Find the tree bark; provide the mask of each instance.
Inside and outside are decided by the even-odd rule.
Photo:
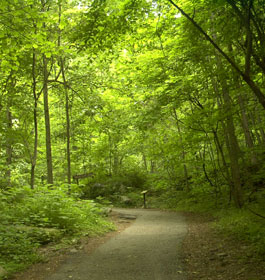
[[[12,154],[12,144],[11,140],[12,124],[12,114],[10,110],[10,104],[8,104],[8,107],[6,111],[7,127],[7,131],[6,150],[6,170],[5,175],[6,177],[7,187],[11,187],[11,172]],[[8,103],[10,103],[10,100],[8,100]],[[8,99],[10,99],[9,97]]]
[[[259,112],[257,112],[257,119],[260,127],[259,130],[261,134],[263,145],[265,142],[265,132],[262,126],[263,126],[263,123],[260,116]]]
[[[65,106],[66,124],[66,135],[67,141],[66,145],[67,151],[67,180],[68,184],[71,184],[71,156],[70,141],[71,143],[70,134],[70,126],[69,107],[69,98],[68,91],[67,82],[65,74],[65,70],[64,63],[63,59],[61,57],[61,70],[63,79],[65,94]]]
[[[36,91],[36,74],[35,70],[36,64],[36,56],[35,49],[33,49],[32,68],[32,89],[34,100],[34,109],[33,113],[34,121],[34,148],[33,155],[31,161],[31,173],[30,184],[32,189],[34,189],[35,179],[35,170],[37,158],[38,137],[38,126],[37,113],[38,97]]]
[[[254,145],[254,143],[250,133],[249,124],[249,123],[245,109],[244,102],[242,95],[240,94],[238,97],[238,102],[241,110],[242,122],[242,126],[245,138],[246,145],[251,151],[251,163],[253,164],[257,164],[257,158],[255,152],[253,151]]]
[[[243,205],[243,196],[241,186],[240,174],[239,159],[239,154],[240,152],[235,130],[232,113],[232,106],[230,98],[229,89],[225,79],[224,70],[222,66],[221,61],[218,54],[216,54],[217,68],[219,72],[219,77],[222,90],[225,111],[227,116],[226,120],[227,126],[226,125],[229,140],[228,149],[230,159],[231,163],[231,169],[232,179],[233,183],[232,194],[236,207],[241,208]]]
[[[178,131],[180,137],[180,141],[182,148],[182,153],[183,167],[185,183],[186,187],[185,185],[187,191],[189,192],[190,191],[190,187],[188,177],[188,171],[186,163],[186,154],[182,137],[181,130],[179,124],[179,122],[177,116],[176,110],[174,108],[174,114],[176,121],[176,123]]]
[[[51,143],[50,122],[49,108],[48,95],[48,78],[47,59],[44,53],[43,58],[43,90],[44,110],[45,122],[46,142],[46,152],[47,172],[47,183],[51,185],[53,184],[53,175],[52,154]]]

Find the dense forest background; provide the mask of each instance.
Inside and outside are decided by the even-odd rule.
[[[1,0],[0,12],[0,182],[2,210],[2,221],[11,222],[15,214],[7,216],[7,212],[24,197],[52,197],[59,192],[65,202],[77,198],[90,199],[107,204],[142,206],[141,191],[148,190],[148,207],[185,208],[205,210],[222,209],[230,213],[223,224],[232,231],[236,229],[244,238],[256,240],[264,253],[265,247],[261,232],[265,214],[265,113],[265,3],[261,0],[204,0],[196,1],[182,0],[176,1],[156,0]],[[30,201],[26,213],[35,212],[35,216],[27,219],[15,218],[25,224],[51,224],[37,210],[32,209]]]

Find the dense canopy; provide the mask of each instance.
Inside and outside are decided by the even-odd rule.
[[[264,216],[265,148],[265,2],[261,0],[173,0],[1,0],[0,15],[0,188],[4,191],[25,186],[37,189],[47,185],[53,190],[63,185],[70,193],[77,188],[81,198],[94,199],[106,199],[113,203],[128,202],[138,206],[142,190],[149,190],[150,202],[154,207],[164,205],[175,207],[183,200],[192,204],[205,203],[210,207],[227,207],[232,204],[237,208],[246,207],[259,216]]]

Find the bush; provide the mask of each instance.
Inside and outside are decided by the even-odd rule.
[[[264,220],[263,220],[246,209],[231,209],[227,210],[223,210],[217,214],[218,218],[218,222],[215,223],[215,227],[221,231],[228,235],[233,236],[240,240],[245,241],[252,245],[255,252],[259,255],[265,255],[265,233]]]
[[[51,190],[45,187],[34,190],[30,190],[26,188],[17,189],[10,191],[7,195],[6,203],[8,204],[8,208],[6,218],[6,222],[16,224],[22,224],[30,226],[47,227],[62,229],[68,232],[76,232],[82,229],[87,229],[93,232],[94,228],[90,226],[94,224],[96,228],[98,223],[99,224],[103,222],[99,215],[100,211],[100,207],[92,201],[90,200],[81,201],[67,195],[66,191],[62,188],[59,187],[56,189]]]
[[[89,184],[84,187],[83,190],[84,194],[83,198],[95,199],[99,197],[105,198],[111,200],[112,202],[116,202],[120,199],[116,199],[116,196],[121,196],[125,195],[126,196],[130,193],[140,193],[145,187],[146,179],[146,175],[139,171],[132,171],[127,171],[121,174],[114,175],[110,177],[106,176],[96,177],[90,180]]]
[[[0,192],[0,205],[1,209],[0,216],[0,266],[4,267],[9,271],[17,270],[31,263],[35,262],[39,258],[35,250],[42,244],[48,243],[52,241],[56,241],[66,234],[79,234],[83,232],[89,235],[102,233],[113,229],[113,225],[106,221],[101,216],[102,207],[90,200],[82,201],[68,195],[66,186],[62,186],[55,189],[50,189],[47,187],[43,187],[32,190],[29,188],[15,188],[5,192]]]
[[[9,272],[15,271],[24,268],[28,264],[34,263],[41,258],[36,254],[36,250],[39,246],[39,244],[34,238],[30,238],[24,231],[16,230],[18,229],[10,227],[6,227],[0,226],[0,265],[6,267]]]

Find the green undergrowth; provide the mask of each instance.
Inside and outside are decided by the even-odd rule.
[[[113,225],[104,219],[102,207],[91,200],[80,200],[74,196],[67,195],[67,188],[63,186],[54,188],[42,187],[32,190],[26,187],[13,189],[4,192],[0,192],[0,266],[6,270],[9,274],[23,269],[29,265],[38,261],[41,259],[37,249],[41,246],[50,243],[54,244],[59,243],[63,240],[71,240],[71,236],[79,237],[83,235],[97,235],[114,229]]]
[[[150,198],[152,206],[167,209],[172,209],[180,211],[188,211],[188,212],[209,214],[214,218],[213,227],[224,234],[248,244],[252,254],[258,257],[265,258],[265,219],[260,216],[265,217],[265,192],[259,192],[253,197],[253,201],[248,201],[246,196],[244,208],[238,209],[233,206],[233,202],[229,202],[229,193],[227,193],[223,190],[218,195],[210,190],[201,191],[201,189],[195,189],[188,194],[183,191],[173,191],[165,192],[155,199]]]
[[[214,223],[214,227],[226,235],[234,237],[238,240],[243,241],[250,245],[251,245],[251,253],[260,257],[265,258],[265,219],[258,216],[249,211],[248,206],[245,207],[247,208],[239,209],[232,208],[224,210],[221,210],[213,214],[219,219]],[[262,208],[255,206],[257,212],[262,213]]]

